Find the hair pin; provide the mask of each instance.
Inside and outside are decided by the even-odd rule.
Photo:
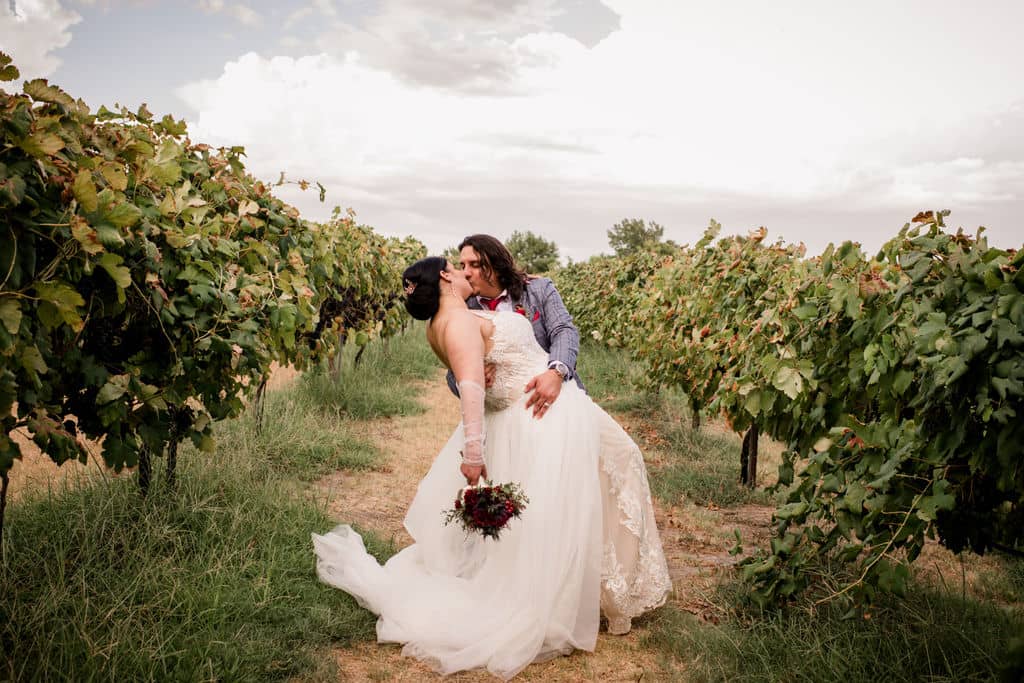
[[[404,287],[404,292],[407,297],[412,295],[416,287],[416,283],[405,281],[408,283]]]

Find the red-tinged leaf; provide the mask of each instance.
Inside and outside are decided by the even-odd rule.
[[[73,237],[79,242],[83,250],[89,254],[95,254],[104,251],[104,247],[100,242],[98,233],[88,222],[84,217],[76,215],[71,218],[71,228]]]

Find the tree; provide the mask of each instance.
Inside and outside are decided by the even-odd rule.
[[[443,251],[441,255],[451,264],[453,268],[459,268],[460,260],[460,252],[457,246],[451,246]]]
[[[557,246],[553,241],[549,241],[529,231],[521,232],[515,230],[505,243],[519,267],[529,273],[542,273],[550,271],[558,264],[559,255]]]
[[[652,220],[648,226],[643,219],[624,219],[607,231],[610,246],[615,252],[617,256],[625,256],[633,253],[638,250],[661,242],[665,228]]]

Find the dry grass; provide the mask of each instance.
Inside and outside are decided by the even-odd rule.
[[[56,491],[62,489],[64,484],[90,478],[96,476],[123,476],[133,472],[135,468],[126,468],[119,474],[103,465],[101,441],[82,440],[90,454],[88,463],[72,461],[57,465],[32,442],[28,435],[21,431],[16,431],[12,435],[15,442],[19,444],[22,454],[21,459],[16,459],[9,473],[8,502],[14,502],[25,492],[49,488]],[[292,367],[273,363],[271,367],[271,376],[268,382],[268,390],[278,390],[287,386],[297,378],[299,373]]]

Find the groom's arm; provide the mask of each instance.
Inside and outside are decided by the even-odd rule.
[[[579,351],[579,333],[559,293],[551,280],[544,278],[535,284],[543,286],[541,294],[541,307],[543,320],[550,341],[549,356],[549,363],[558,362],[564,364],[570,373],[567,379],[575,376],[577,359]]]

